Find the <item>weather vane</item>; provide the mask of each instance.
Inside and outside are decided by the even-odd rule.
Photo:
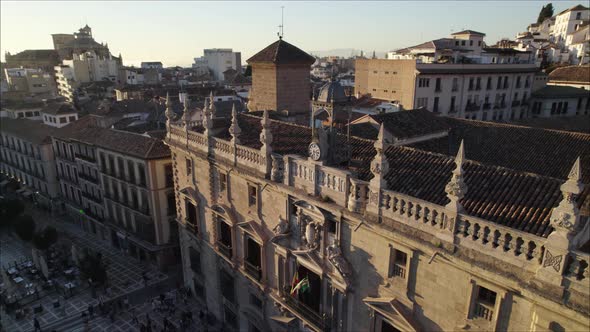
[[[281,25],[277,26],[279,27],[279,32],[277,32],[279,39],[282,39],[284,35],[284,29],[283,31],[284,25],[284,6],[281,6]]]

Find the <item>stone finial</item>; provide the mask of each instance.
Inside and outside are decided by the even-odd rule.
[[[229,128],[229,132],[232,136],[232,140],[231,140],[233,144],[241,144],[239,137],[241,133],[241,129],[238,124],[237,111],[234,103],[232,110],[232,116],[231,125]]]
[[[580,159],[578,156],[568,176],[568,180],[560,186],[563,198],[559,205],[552,211],[551,219],[551,224],[555,229],[555,231],[569,233],[575,233],[580,216],[576,201],[577,196],[582,192],[584,186],[581,180],[581,170]]]
[[[210,92],[209,101],[209,106],[212,118],[213,117],[215,117],[216,108],[215,107],[214,100],[213,91]]]
[[[263,144],[261,148],[261,151],[266,154],[270,154],[272,152],[271,145],[273,137],[272,134],[270,126],[271,124],[269,117],[269,115],[268,110],[264,110],[263,116],[261,121],[262,129],[260,135],[260,142]]]
[[[455,159],[456,168],[452,171],[452,176],[448,184],[446,185],[445,190],[450,201],[446,206],[449,209],[455,212],[462,212],[463,208],[460,202],[459,202],[464,196],[467,192],[467,187],[464,182],[463,175],[463,164],[465,157],[464,147],[464,143],[462,139],[458,152]]]
[[[174,113],[171,107],[172,105],[170,100],[169,93],[167,93],[166,98],[166,104],[165,102],[166,109],[165,114],[168,121],[170,122],[174,116]]]
[[[190,120],[189,107],[190,102],[188,98],[188,97],[184,99],[184,106],[182,119],[187,125]]]
[[[383,124],[381,124],[377,140],[374,144],[375,149],[377,153],[371,163],[371,169],[370,169],[374,176],[370,183],[371,187],[380,189],[387,186],[387,183],[383,176],[388,172],[389,168],[389,164],[387,159],[384,153],[388,143],[390,142],[390,135],[385,129]]]

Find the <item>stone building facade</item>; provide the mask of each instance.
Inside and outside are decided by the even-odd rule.
[[[224,322],[227,330],[264,331],[352,331],[533,330],[588,330],[589,233],[587,176],[581,173],[590,163],[583,151],[590,141],[590,135],[577,137],[583,141],[563,155],[555,177],[468,160],[469,145],[459,144],[455,158],[397,144],[382,124],[376,140],[351,137],[344,141],[321,128],[315,137],[311,128],[270,119],[268,110],[261,117],[233,112],[231,123],[213,122],[215,109],[206,104],[202,123],[191,122],[188,116],[175,121],[169,109],[166,142],[171,148],[184,280],[211,313]],[[344,144],[350,145],[350,160],[330,163],[328,156]],[[574,139],[564,134],[560,139]]]
[[[174,222],[175,212],[174,193],[172,187],[172,171],[169,149],[161,142],[161,138],[79,124],[73,124],[70,128],[66,127],[57,135],[53,136],[53,148],[55,152],[57,175],[59,179],[60,190],[65,212],[79,222],[82,228],[99,239],[107,241],[125,253],[163,268],[174,261],[178,244],[177,228]],[[89,120],[85,118],[79,121]]]
[[[59,196],[59,185],[56,175],[55,160],[52,148],[50,135],[54,133],[55,129],[40,122],[22,118],[17,119],[4,118],[0,119],[0,172],[19,181],[22,189],[26,189],[25,196],[34,196],[35,200],[48,208]]]

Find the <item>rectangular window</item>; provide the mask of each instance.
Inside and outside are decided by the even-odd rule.
[[[405,252],[395,249],[391,248],[390,259],[390,263],[389,276],[390,278],[395,277],[399,277],[405,279],[407,274],[406,272],[408,259],[407,255]]]
[[[192,271],[197,274],[201,274],[201,257],[200,252],[191,247],[189,247],[189,251],[190,265]]]
[[[436,78],[436,84],[435,91],[438,92],[442,91],[441,82],[441,78]]]
[[[420,87],[429,87],[429,83],[430,79],[428,78],[419,78],[418,85]]]
[[[59,119],[59,123],[62,124],[62,123],[66,123],[66,117],[60,117]]]
[[[142,164],[138,164],[138,168],[139,182],[140,185],[145,186],[146,184],[146,177],[145,166]]]
[[[245,268],[247,273],[256,280],[260,280],[261,276],[261,247],[256,241],[249,237],[247,237]]]
[[[417,108],[418,108],[422,107],[427,108],[428,104],[428,98],[426,97],[422,97],[424,98],[417,98]]]
[[[453,78],[452,85],[452,90],[453,92],[458,91],[458,78],[454,77],[456,78]]]
[[[232,231],[231,226],[228,225],[223,218],[217,217],[218,221],[217,221],[219,229],[218,247],[222,255],[223,255],[230,260],[233,254],[232,243]]]
[[[439,97],[434,97],[433,112],[435,113],[439,112]]]
[[[481,90],[481,77],[477,77],[476,82],[476,90]]]
[[[469,78],[469,83],[468,90],[470,91],[474,89],[474,78]]]
[[[228,273],[224,269],[220,270],[220,287],[222,292],[222,296],[228,301],[232,303],[235,303],[235,287],[234,280],[233,276]]]
[[[486,88],[487,90],[491,90],[492,88],[492,79],[493,78],[489,77],[487,79],[487,84]]]
[[[492,321],[494,314],[494,310],[497,296],[496,292],[490,290],[482,286],[477,286],[477,292],[472,314],[473,318],[481,318],[490,321]]]
[[[186,175],[188,176],[192,174],[192,160],[188,158],[186,158]]]
[[[128,182],[135,182],[135,165],[133,161],[129,160],[127,160],[128,176]]]
[[[191,201],[187,200],[185,200],[186,220],[188,229],[195,234],[198,233],[198,221],[197,208]]]
[[[172,164],[167,164],[164,166],[165,180],[165,186],[168,187],[173,187],[174,185],[173,171],[173,167]]]
[[[69,118],[69,122],[72,122],[76,120],[76,117],[74,116],[70,116]]]
[[[256,206],[257,202],[257,187],[252,185],[248,185],[248,203],[250,207],[255,206]]]
[[[449,113],[452,113],[456,111],[455,109],[456,97],[457,96],[452,96],[451,99],[449,111]]]
[[[222,193],[226,191],[227,187],[227,176],[225,173],[219,172],[219,191]]]

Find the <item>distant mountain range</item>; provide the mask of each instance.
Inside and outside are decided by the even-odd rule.
[[[315,56],[322,57],[331,56],[348,57],[360,55],[361,51],[360,49],[346,48],[341,49],[324,50],[314,51],[309,51],[309,53]],[[387,52],[381,51],[375,51],[376,56],[379,58],[384,58]],[[374,50],[363,50],[366,57],[371,57]]]

